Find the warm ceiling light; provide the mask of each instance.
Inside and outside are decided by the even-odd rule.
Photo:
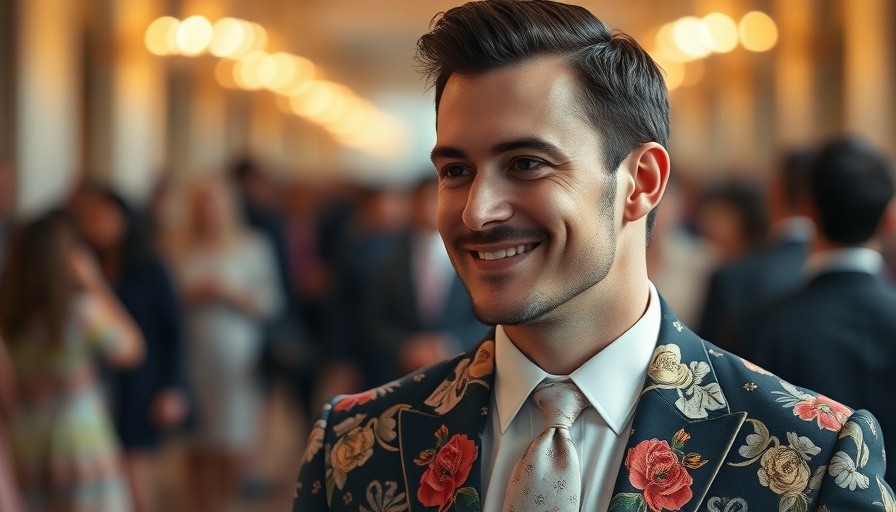
[[[269,55],[263,52],[257,51],[249,54],[235,62],[233,73],[234,81],[242,88],[248,90],[258,90],[263,88],[264,84],[263,79],[271,72],[269,68],[272,66]]]
[[[675,44],[682,53],[690,58],[689,60],[700,58],[707,56],[712,50],[704,44],[699,35],[702,24],[701,20],[693,16],[685,16],[674,22],[672,33]]]
[[[265,80],[263,85],[274,92],[292,82],[297,72],[297,66],[295,61],[290,54],[282,52],[278,52],[270,55],[274,66],[274,73]]]
[[[264,51],[266,48],[268,40],[268,35],[265,28],[257,23],[249,22],[249,25],[253,33],[253,40],[249,50],[260,51]]]
[[[309,81],[313,80],[319,76],[315,65],[309,59],[294,55],[290,55],[292,62],[292,75],[288,81],[273,88],[276,92],[283,95],[290,96],[300,94]]]
[[[778,30],[774,20],[765,13],[758,11],[753,11],[746,14],[741,20],[739,26],[739,31],[741,43],[746,49],[756,52],[763,52],[769,50],[774,47],[777,42],[778,36]]]
[[[208,47],[212,40],[213,34],[213,28],[209,20],[201,16],[191,16],[180,23],[176,35],[177,47],[183,55],[194,56],[203,53]]]
[[[148,50],[153,54],[163,56],[172,54],[177,52],[176,41],[176,34],[180,21],[175,18],[168,16],[164,16],[153,21],[147,29],[145,35],[145,44]]]
[[[682,52],[675,41],[674,32],[675,23],[671,22],[663,25],[658,31],[656,37],[656,53],[664,56],[669,60],[680,62],[691,60],[692,58]]]
[[[312,118],[321,114],[329,108],[331,103],[338,101],[335,96],[341,93],[333,84],[323,81],[311,81],[300,95],[292,96],[291,103],[294,112],[300,116]]]
[[[339,136],[348,136],[361,130],[364,128],[372,110],[370,106],[363,99],[352,97],[347,99],[346,104],[342,111],[336,118],[326,122],[325,126],[333,134]]]
[[[212,55],[222,58],[234,58],[243,47],[248,47],[247,38],[251,37],[249,31],[248,25],[236,18],[223,18],[214,23],[213,28],[213,36],[209,46],[209,50]]]
[[[702,43],[716,53],[726,53],[735,49],[738,43],[738,29],[736,24],[731,18],[724,14],[720,13],[712,13],[702,18],[698,36]]]

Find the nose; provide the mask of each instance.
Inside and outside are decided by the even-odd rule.
[[[510,201],[512,194],[508,183],[500,177],[487,172],[476,173],[469,190],[467,200],[463,213],[463,220],[466,226],[472,230],[484,230],[507,221],[512,215],[513,210]]]

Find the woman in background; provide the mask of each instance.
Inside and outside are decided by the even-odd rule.
[[[189,374],[196,397],[197,429],[192,459],[192,474],[195,478],[194,510],[198,512],[215,512],[225,510],[232,505],[243,469],[256,440],[256,422],[261,399],[256,370],[262,347],[265,322],[275,317],[282,306],[281,284],[277,282],[276,261],[271,243],[260,234],[248,230],[239,216],[232,192],[225,181],[209,181],[196,183],[189,191],[187,247],[178,267],[188,329],[189,349]]]
[[[16,377],[17,395],[10,421],[10,433],[13,455],[20,486],[29,511],[121,512],[132,510],[131,497],[121,466],[119,448],[98,382],[96,365],[100,359],[113,366],[129,367],[140,363],[144,352],[141,334],[105,282],[90,254],[76,239],[74,230],[65,216],[50,212],[16,231],[8,259],[2,274],[0,306],[0,332],[8,346]]]
[[[111,377],[112,391],[112,412],[115,426],[124,447],[129,479],[137,512],[155,511],[154,471],[161,437],[164,432],[177,426],[183,421],[187,412],[186,394],[184,388],[183,335],[178,301],[167,269],[150,248],[138,218],[124,199],[111,189],[100,185],[89,185],[82,188],[74,205],[81,232],[98,257],[102,272],[129,313],[137,324],[145,340],[147,357],[138,367],[117,371]]]

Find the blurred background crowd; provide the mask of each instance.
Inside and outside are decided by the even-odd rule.
[[[159,511],[285,510],[289,505],[306,431],[326,398],[362,391],[471,347],[489,331],[473,317],[468,297],[451,266],[434,224],[438,184],[427,158],[435,139],[432,97],[413,69],[414,44],[435,14],[456,2],[313,0],[0,0],[0,476],[0,511]],[[896,270],[896,223],[890,162],[896,153],[896,34],[896,6],[887,0],[693,0],[664,3],[631,1],[582,2],[607,23],[636,37],[666,70],[672,105],[672,177],[648,249],[649,277],[684,322],[702,336],[832,398],[872,410],[896,439],[896,420],[882,404],[865,402],[896,359],[890,289]],[[779,337],[794,325],[818,323],[821,337],[837,330],[839,303],[810,319],[797,311],[768,327],[763,303],[800,291],[819,270],[808,263],[819,247],[873,250],[841,259],[840,270],[862,260],[886,295],[872,314],[843,316],[844,339],[855,339],[854,322],[868,339],[862,357],[844,358],[844,346],[819,344],[818,360],[849,360],[851,386],[837,380],[847,374],[797,356],[782,360]],[[872,184],[852,193],[845,184],[819,185],[822,161],[841,162],[846,181]],[[845,205],[821,199],[825,185],[855,200]],[[851,236],[824,227],[831,216],[842,221]],[[876,204],[862,220],[849,213]],[[844,133],[856,136],[822,147],[825,142]],[[860,294],[841,296],[861,306]]]

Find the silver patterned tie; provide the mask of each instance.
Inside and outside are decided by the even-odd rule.
[[[545,428],[528,447],[522,459],[516,464],[506,491],[503,512],[574,512],[580,510],[581,474],[579,458],[568,431],[584,408],[590,404],[573,382],[543,382],[535,388],[531,398],[542,413],[545,423]]]

